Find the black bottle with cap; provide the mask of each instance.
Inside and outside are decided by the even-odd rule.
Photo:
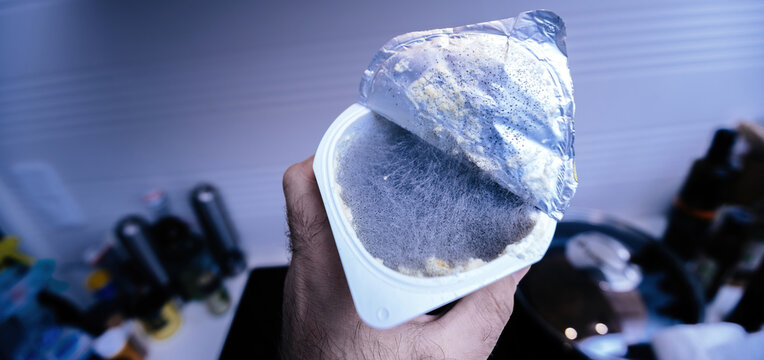
[[[224,313],[230,306],[230,298],[223,282],[222,275],[219,267],[206,249],[202,239],[191,231],[189,227],[182,219],[172,216],[165,216],[158,220],[152,227],[154,246],[157,250],[161,260],[170,273],[171,281],[175,290],[186,300],[204,300],[209,310],[215,314]]]
[[[719,207],[728,201],[731,186],[737,173],[731,162],[732,149],[736,139],[736,131],[729,129],[721,129],[716,131],[711,145],[706,156],[695,161],[678,195],[674,200],[667,229],[664,235],[664,243],[683,259],[688,260],[695,258],[703,247],[708,235],[708,231]]]
[[[139,318],[144,327],[151,336],[158,338],[165,338],[175,333],[179,327],[181,322],[180,315],[172,302],[171,280],[166,270],[160,261],[152,245],[150,228],[147,221],[135,214],[124,218],[118,223],[115,229],[115,234],[121,245],[127,252],[129,259],[124,264],[134,286],[134,291],[130,301],[130,312]]]
[[[127,252],[131,260],[128,265],[137,282],[145,284],[155,289],[156,292],[163,292],[167,293],[170,286],[170,278],[158,257],[150,239],[150,228],[147,221],[139,216],[132,215],[121,220],[118,224],[115,231],[120,243]]]
[[[243,254],[238,245],[238,238],[227,213],[220,192],[210,184],[201,184],[193,189],[191,193],[191,203],[197,218],[202,228],[209,247],[225,275],[230,276],[238,274],[246,269],[246,262]]]

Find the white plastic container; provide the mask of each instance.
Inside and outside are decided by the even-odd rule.
[[[366,323],[376,328],[391,328],[455,300],[540,260],[551,242],[557,222],[540,211],[535,215],[536,225],[526,237],[508,246],[504,254],[480,267],[460,273],[437,277],[417,277],[402,274],[381,264],[368,252],[358,238],[344,211],[344,206],[340,197],[336,180],[336,172],[342,140],[352,135],[348,127],[356,122],[372,121],[376,115],[363,105],[353,104],[337,117],[323,137],[315,156],[313,167],[350,290],[357,312]]]

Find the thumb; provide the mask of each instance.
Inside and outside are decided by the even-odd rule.
[[[332,234],[312,166],[313,156],[291,166],[286,170],[283,179],[283,188],[285,197],[287,214],[287,221],[289,228],[290,248],[294,259],[304,257],[319,261],[337,257],[333,244]]]
[[[512,313],[514,304],[514,296],[518,283],[530,268],[525,268],[517,272],[495,282],[464,297],[448,312],[435,322],[440,323],[444,338],[458,338],[463,340],[456,342],[446,342],[454,354],[465,354],[465,356],[473,356],[477,354],[489,355],[493,349]]]

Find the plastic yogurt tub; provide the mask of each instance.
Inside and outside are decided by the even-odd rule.
[[[390,328],[451,302],[540,260],[548,248],[553,236],[557,222],[539,210],[535,216],[536,224],[526,237],[513,243],[506,248],[503,254],[483,265],[460,273],[436,277],[419,277],[403,274],[385,266],[371,255],[360,241],[345,210],[336,180],[336,172],[343,140],[353,136],[351,125],[374,120],[376,115],[363,105],[353,104],[338,116],[324,135],[317,150],[313,165],[317,181],[356,310],[363,321],[375,328]]]

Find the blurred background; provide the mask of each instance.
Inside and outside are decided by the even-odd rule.
[[[514,16],[520,11],[548,7],[566,21],[569,63],[576,91],[576,155],[580,185],[571,209],[572,213],[594,210],[629,222],[655,238],[663,234],[671,205],[695,159],[704,157],[716,129],[736,126],[740,120],[761,121],[764,117],[764,3],[757,1],[642,1],[638,2],[556,1],[339,1],[159,2],[47,0],[0,0],[0,229],[19,238],[19,249],[32,257],[54,259],[60,268],[85,261],[85,254],[114,239],[115,224],[127,214],[156,218],[158,198],[194,231],[201,231],[188,196],[199,183],[212,183],[223,199],[249,269],[287,263],[282,175],[287,166],[311,155],[333,119],[357,99],[360,76],[378,48],[393,36],[411,31],[462,25]],[[218,355],[231,314],[219,327],[223,333],[209,346],[211,357]]]

